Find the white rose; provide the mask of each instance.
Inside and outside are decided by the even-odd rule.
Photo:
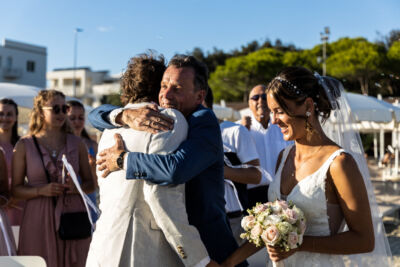
[[[261,237],[264,242],[269,245],[276,245],[280,239],[280,234],[278,229],[274,226],[270,226],[262,233]]]
[[[290,209],[286,209],[284,212],[289,223],[292,224],[296,223],[296,222],[298,219],[298,213],[294,210]]]
[[[257,214],[262,212],[267,209],[267,206],[263,204],[260,204],[255,207],[254,208],[254,212]]]
[[[288,244],[291,250],[292,249],[297,248],[297,243],[299,243],[299,238],[296,232],[289,232],[288,237]]]
[[[251,230],[250,234],[251,238],[255,240],[259,238],[259,237],[262,233],[263,231],[262,227],[258,224],[256,224]]]
[[[281,222],[282,221],[280,217],[280,216],[272,214],[272,215],[267,216],[266,220],[270,221],[270,224],[277,224]]]
[[[250,216],[246,216],[242,219],[241,224],[242,228],[247,231],[254,227],[255,223],[255,217],[252,215],[248,215]]]

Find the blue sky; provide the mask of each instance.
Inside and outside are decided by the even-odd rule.
[[[320,42],[320,33],[326,25],[331,29],[330,41],[336,40],[341,37],[354,37],[363,36],[374,42],[378,37],[377,31],[385,35],[392,29],[400,29],[400,0],[338,0],[334,1],[322,0],[249,0],[245,1],[227,0],[204,0],[132,1],[74,0],[62,1],[16,0],[8,1],[2,0],[0,12],[0,39],[6,38],[44,46],[48,48],[48,71],[56,68],[73,67],[73,51],[74,29],[78,27],[85,30],[78,36],[78,66],[88,66],[95,70],[108,70],[112,73],[118,73],[124,69],[129,58],[150,48],[162,53],[168,58],[177,53],[185,53],[197,46],[208,52],[215,47],[228,51],[254,40],[264,41],[267,37],[274,42],[277,37],[285,43],[291,43],[301,48],[310,48]]]

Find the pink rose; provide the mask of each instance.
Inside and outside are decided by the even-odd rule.
[[[275,245],[280,239],[280,234],[278,229],[274,226],[270,226],[262,233],[261,237],[264,242],[269,245]]]
[[[258,224],[254,226],[251,230],[250,235],[252,239],[258,239],[258,237],[262,234],[263,230],[261,226]]]
[[[288,207],[288,205],[286,201],[282,200],[277,200],[278,205],[284,210],[286,210]]]
[[[288,244],[291,249],[297,248],[297,243],[299,242],[299,238],[296,232],[289,232],[288,237]]]
[[[246,216],[242,219],[241,224],[242,228],[247,231],[251,229],[255,224],[255,217],[252,215],[248,215],[250,216]]]
[[[257,205],[254,209],[254,212],[258,214],[259,213],[267,209],[267,206],[263,204],[261,204]]]
[[[294,224],[298,220],[298,216],[297,212],[291,209],[286,209],[284,212],[287,217],[287,219],[290,224]]]

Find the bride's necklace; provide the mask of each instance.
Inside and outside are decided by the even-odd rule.
[[[318,152],[321,150],[322,146],[320,146],[315,152],[311,153],[312,155],[307,158],[300,163],[298,167],[299,168],[296,168],[295,159],[295,151],[294,149],[293,164],[293,169],[291,175],[291,177],[294,177],[296,172],[296,170],[300,170],[307,161],[311,158]]]

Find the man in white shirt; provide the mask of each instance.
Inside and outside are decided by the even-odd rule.
[[[243,216],[243,212],[249,207],[248,202],[247,184],[258,184],[261,179],[261,173],[257,168],[251,167],[241,167],[237,165],[260,166],[256,148],[249,131],[244,126],[228,121],[222,121],[220,126],[225,157],[224,175],[225,181],[225,198],[226,204],[225,208],[233,234],[239,246],[245,241],[239,237],[243,230],[240,223]],[[210,87],[205,98],[203,105],[211,109],[213,104],[213,95]]]
[[[278,126],[271,123],[269,115],[270,111],[267,105],[265,89],[266,91],[266,85],[257,85],[250,92],[248,101],[249,107],[252,113],[250,117],[244,117],[242,120],[242,124],[248,128],[255,144],[259,157],[261,167],[266,171],[262,173],[261,181],[258,185],[248,184],[248,192],[249,206],[252,207],[258,202],[264,203],[268,201],[268,187],[275,175],[275,169],[278,157],[281,150],[291,143],[283,140],[283,136]]]

